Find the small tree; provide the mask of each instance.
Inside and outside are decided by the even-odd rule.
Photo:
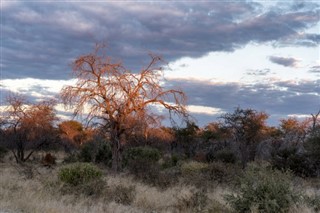
[[[243,168],[245,168],[247,163],[255,159],[256,149],[258,143],[261,136],[262,131],[265,126],[265,122],[268,117],[266,113],[262,112],[258,112],[252,109],[242,109],[238,106],[233,113],[227,113],[221,117],[224,119],[224,125],[231,130],[232,135],[235,141],[239,147],[241,160]]]
[[[161,72],[162,71],[161,58],[157,56],[151,55],[151,62],[138,73],[133,73],[127,69],[120,63],[113,62],[111,58],[106,56],[104,52],[104,45],[97,45],[94,51],[89,54],[80,56],[73,62],[72,66],[73,72],[77,80],[75,86],[67,86],[62,89],[61,93],[62,99],[67,106],[74,107],[74,113],[77,115],[87,113],[86,119],[88,123],[96,123],[102,125],[106,133],[109,133],[112,146],[112,169],[119,170],[121,166],[123,135],[132,128],[131,121],[146,117],[155,117],[151,112],[151,106],[160,106],[166,109],[171,113],[182,115],[186,115],[185,102],[185,96],[182,91],[173,89],[167,90],[161,84],[162,77]]]
[[[24,98],[20,96],[16,95],[12,95],[7,98],[8,105],[7,109],[2,112],[3,120],[3,125],[5,129],[5,138],[7,145],[11,150],[17,162],[23,162],[28,160],[34,152],[45,145],[52,143],[55,139],[56,135],[56,132],[53,126],[54,121],[57,119],[54,112],[53,105],[54,107],[54,102],[50,101],[33,104],[28,104]],[[26,150],[31,150],[26,156]]]

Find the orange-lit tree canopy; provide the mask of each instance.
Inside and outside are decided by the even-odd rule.
[[[113,149],[113,162],[112,166],[116,170],[120,169],[121,155],[121,136],[132,127],[131,120],[141,120],[146,117],[155,117],[149,111],[149,106],[160,106],[168,110],[171,116],[172,113],[185,116],[186,112],[185,104],[186,98],[184,93],[180,90],[171,89],[167,90],[161,85],[162,75],[162,61],[160,57],[152,55],[150,63],[138,73],[132,73],[120,63],[116,63],[109,57],[104,54],[104,45],[97,45],[93,53],[80,56],[72,63],[73,72],[77,80],[75,86],[67,86],[63,88],[61,93],[64,103],[69,106],[74,107],[74,114],[82,114],[87,113],[87,122],[97,121],[109,130]]]

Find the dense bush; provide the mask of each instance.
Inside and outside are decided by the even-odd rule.
[[[215,151],[212,150],[210,151],[206,154],[206,158],[207,162],[220,161],[226,163],[235,163],[237,159],[236,156],[232,150],[226,148],[224,149],[223,149]]]
[[[181,170],[182,174],[196,174],[203,171],[208,169],[208,164],[200,162],[194,161],[188,161],[190,162],[186,162],[181,165]]]
[[[226,163],[235,163],[236,161],[236,156],[232,150],[228,149],[223,149],[218,151],[217,151],[215,155],[215,158],[213,158],[217,161],[220,161]]]
[[[85,162],[94,162],[97,148],[97,144],[94,142],[90,142],[83,144],[81,147],[80,152],[78,157],[80,161]]]
[[[177,166],[178,162],[180,158],[177,154],[171,154],[173,155],[163,157],[162,162],[161,160],[161,165],[163,169],[165,169]]]
[[[237,194],[226,195],[225,197],[228,203],[238,212],[250,212],[254,209],[258,210],[258,212],[266,212],[271,213],[284,212],[288,212],[291,206],[299,201],[299,195],[292,189],[290,180],[291,176],[288,172],[284,173],[278,170],[274,170],[265,166],[249,165],[243,177],[240,178],[240,182],[238,188]]]
[[[160,151],[157,149],[149,147],[132,147],[134,148],[129,148],[125,150],[124,155],[124,164],[126,165],[131,162],[136,161],[136,160],[141,161],[145,160],[151,162],[156,162],[160,159],[161,155]]]
[[[278,150],[273,153],[272,154],[271,163],[273,167],[277,169],[287,171],[285,170],[290,170],[296,175],[303,177],[312,177],[316,175],[316,171],[314,163],[311,161],[307,153],[299,153],[297,149],[298,148],[292,147],[282,149]]]
[[[311,162],[310,162],[313,166],[314,164],[315,176],[320,176],[320,136],[316,136],[314,137],[309,138],[305,144],[305,148],[307,152],[309,158]]]
[[[100,163],[102,163],[110,167],[112,162],[112,153],[110,144],[104,143],[102,145],[101,143],[97,151],[95,158],[95,162]]]
[[[74,164],[68,165],[60,169],[58,173],[58,176],[61,181],[68,184],[75,186],[86,183],[91,181],[100,179],[102,175],[102,172],[95,166],[89,163],[76,163]]]
[[[102,163],[108,166],[111,166],[112,158],[112,153],[110,144],[109,144],[104,141],[94,141],[86,143],[81,147],[81,148],[77,158],[78,158],[79,161],[84,162],[91,162]]]
[[[207,173],[208,179],[208,180],[218,182],[216,183],[223,184],[234,184],[237,180],[237,179],[243,172],[239,165],[232,164],[228,164],[221,162],[213,162],[209,164]]]

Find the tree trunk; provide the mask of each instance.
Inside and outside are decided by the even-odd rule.
[[[121,145],[120,136],[117,132],[113,132],[112,130],[111,134],[112,154],[112,169],[114,172],[118,172],[121,170],[122,166],[122,149]]]

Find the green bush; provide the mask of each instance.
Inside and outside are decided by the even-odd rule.
[[[316,170],[315,166],[310,159],[307,153],[299,153],[297,148],[295,147],[291,147],[289,148],[281,149],[276,151],[272,153],[271,163],[274,168],[281,170],[290,170],[296,175],[303,177],[312,177],[316,176]]]
[[[99,169],[95,166],[89,163],[76,163],[64,167],[59,170],[58,175],[59,179],[63,182],[74,186],[80,185],[91,181],[97,180],[101,178],[102,174],[101,170]]]
[[[258,212],[274,213],[283,212],[288,212],[291,206],[299,201],[299,195],[293,191],[290,180],[291,176],[288,172],[284,173],[278,170],[275,170],[262,166],[249,165],[243,177],[240,178],[240,184],[236,195],[232,194],[226,195],[225,198],[232,208],[238,212],[251,212],[254,208],[258,210]]]
[[[237,159],[236,156],[232,150],[226,148],[216,151],[210,151],[206,154],[206,158],[207,162],[220,161],[226,163],[235,163]]]
[[[213,181],[214,181],[220,184],[222,183],[230,185],[231,184],[235,184],[237,180],[242,173],[243,172],[241,168],[238,166],[234,164],[228,164],[221,162],[213,162],[209,164],[209,165],[207,173],[208,173],[208,180]]]
[[[205,163],[194,161],[188,161],[190,162],[186,162],[181,165],[181,170],[182,174],[198,174],[198,173],[208,169],[208,167],[209,165]]]
[[[78,157],[81,162],[94,162],[97,150],[97,144],[94,142],[89,142],[82,145],[82,146]]]
[[[161,164],[163,169],[165,169],[177,166],[179,160],[179,156],[177,154],[173,154],[169,157],[164,158]]]
[[[112,158],[112,153],[110,144],[109,144],[104,141],[93,141],[87,143],[82,146],[80,152],[78,156],[79,161],[84,162],[91,162],[102,163],[108,166],[111,166]]]
[[[215,159],[216,161],[220,161],[226,163],[235,163],[236,161],[236,157],[234,153],[235,152],[233,152],[229,149],[224,149],[217,151],[215,155]]]
[[[160,151],[157,149],[149,147],[134,147],[126,150],[125,149],[124,156],[124,164],[126,165],[131,161],[140,160],[144,160],[152,162],[156,162],[160,159],[161,155]]]
[[[102,163],[110,167],[112,162],[112,152],[110,144],[104,143],[99,146],[97,153],[95,157],[95,162],[100,163]]]

